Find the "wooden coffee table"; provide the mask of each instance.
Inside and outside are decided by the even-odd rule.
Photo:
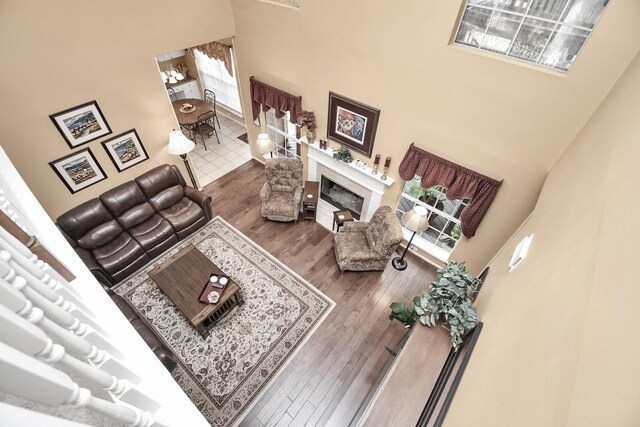
[[[224,275],[222,271],[193,245],[189,244],[169,259],[149,272],[148,275],[176,306],[191,324],[196,327],[203,337],[207,337],[211,328],[234,308],[244,303],[239,286],[234,282],[230,280],[225,289],[219,301],[215,304],[203,303],[199,301],[199,296],[211,274]]]

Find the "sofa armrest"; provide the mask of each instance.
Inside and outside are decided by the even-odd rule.
[[[91,252],[81,247],[77,246],[73,248],[82,261],[91,272],[105,290],[115,285],[115,282],[112,278],[97,262],[95,258]]]
[[[268,200],[270,198],[271,194],[271,188],[269,183],[265,182],[260,192],[260,199],[264,202]]]
[[[212,218],[211,203],[212,198],[208,195],[203,192],[188,186],[184,187],[185,196],[200,206],[204,210],[207,221]]]
[[[347,221],[343,225],[342,232],[353,232],[364,233],[369,225],[368,223],[364,222]]]

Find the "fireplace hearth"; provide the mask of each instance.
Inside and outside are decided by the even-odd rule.
[[[324,176],[321,177],[320,198],[334,206],[340,210],[349,210],[354,218],[358,221],[361,217],[364,198],[338,184]]]

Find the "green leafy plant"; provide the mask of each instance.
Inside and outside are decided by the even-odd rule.
[[[448,262],[445,267],[437,270],[436,278],[431,284],[430,288],[424,291],[423,295],[415,297],[413,301],[413,309],[408,308],[405,304],[397,302],[392,303],[390,307],[392,311],[389,319],[396,319],[410,326],[418,320],[427,327],[434,327],[440,318],[444,317],[444,325],[450,330],[450,339],[456,351],[461,345],[464,334],[475,326],[480,320],[472,301],[472,298],[480,282],[467,271],[464,263]]]
[[[346,147],[342,146],[341,147],[333,152],[333,158],[342,161],[346,163],[350,163],[354,160],[351,153]]]
[[[408,327],[413,326],[419,317],[416,311],[412,308],[407,307],[406,304],[398,302],[394,302],[390,305],[391,313],[389,316],[390,320],[396,319],[404,324]],[[414,298],[418,299],[421,297],[416,297]]]
[[[441,239],[445,244],[451,248],[455,247],[457,241],[459,241],[462,235],[462,232],[459,224],[455,224],[451,231],[450,236],[448,235],[443,235]]]

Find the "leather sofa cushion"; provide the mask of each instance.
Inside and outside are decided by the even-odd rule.
[[[91,250],[95,249],[107,244],[121,235],[125,231],[115,219],[110,219],[112,220],[102,223],[88,232],[82,237],[77,240],[79,246],[86,249]]]
[[[87,201],[72,209],[62,215],[57,219],[57,223],[64,232],[73,240],[77,242],[84,236],[93,229],[102,224],[110,221],[114,219],[113,215],[109,212],[100,199],[96,198]]]
[[[156,211],[159,212],[167,208],[181,200],[184,196],[184,184],[169,165],[161,165],[134,179]]]
[[[148,202],[142,191],[138,186],[135,181],[129,181],[102,194],[100,198],[104,204],[123,227],[127,229],[140,224],[148,219],[156,213],[153,208]]]
[[[122,232],[119,236],[107,244],[93,250],[93,254],[97,261],[105,270],[111,274],[119,272],[126,266],[142,256],[146,255],[142,247],[126,232]]]
[[[138,226],[129,229],[129,232],[134,239],[146,250],[148,250],[163,242],[170,237],[175,235],[174,229],[169,222],[156,213],[153,216]]]
[[[172,206],[160,212],[160,215],[170,222],[176,232],[178,232],[188,227],[200,219],[204,217],[204,214],[201,207],[199,206],[190,199],[186,197],[184,197]]]

